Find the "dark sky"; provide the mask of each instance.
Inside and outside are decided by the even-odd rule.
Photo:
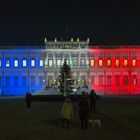
[[[140,0],[131,0],[131,2],[124,0],[106,0],[102,1],[98,0],[84,0],[86,1],[78,0],[73,0],[69,1],[65,0],[56,0],[58,1],[50,0],[41,0],[37,1],[33,0],[1,0],[0,3],[0,45],[42,45],[45,37],[46,37],[50,40],[52,40],[56,37],[64,40],[72,37],[76,38],[78,37],[83,40],[89,37],[92,43],[97,44],[133,44],[140,44]]]

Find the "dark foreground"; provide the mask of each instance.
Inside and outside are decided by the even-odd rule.
[[[75,113],[73,118],[71,121],[71,126],[69,130],[61,128],[61,124],[60,111],[62,106],[62,102],[58,101],[43,101],[35,99],[32,104],[32,109],[27,109],[25,105],[24,97],[0,97],[0,140],[32,140],[30,139],[37,140],[65,140],[63,139],[72,140],[88,140],[92,139],[97,140],[125,140],[140,139],[140,98],[140,97],[103,97],[97,101],[97,111],[94,115],[92,112],[90,119],[100,118],[102,122],[101,128],[95,127],[93,128],[90,124],[88,130],[80,130],[80,122],[78,117],[78,113],[77,102],[74,103],[74,111]]]

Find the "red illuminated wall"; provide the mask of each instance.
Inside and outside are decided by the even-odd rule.
[[[95,65],[93,66],[90,65],[90,77],[89,82],[90,87],[96,90],[96,92],[99,92],[106,95],[107,94],[117,94],[115,95],[122,94],[140,94],[140,46],[119,46],[116,48],[109,48],[105,49],[100,47],[102,46],[94,46],[94,48],[91,47],[89,54],[90,60],[94,60],[95,61]],[[102,60],[103,63],[102,66],[99,66],[98,62],[100,61],[98,60]],[[107,66],[107,60],[111,60],[111,65],[109,66]],[[119,60],[119,64],[117,67],[116,64],[116,59]],[[124,59],[127,63],[126,65],[124,65]]]

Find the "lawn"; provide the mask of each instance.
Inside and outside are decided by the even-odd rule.
[[[112,119],[113,119],[119,123],[123,124],[122,125],[131,129],[133,129],[133,131],[140,132],[140,98],[139,96],[135,96],[133,97],[117,97],[111,98],[113,97],[107,97],[103,99],[100,103],[97,103],[97,106],[100,111],[105,115],[106,115]]]
[[[80,140],[88,140],[92,139],[103,140],[110,140],[139,139],[139,120],[140,116],[139,112],[140,102],[134,100],[127,101],[126,99],[110,98],[103,98],[97,102],[97,112],[91,115],[91,119],[100,118],[102,122],[102,128],[94,127],[93,129],[90,124],[88,130],[80,130],[80,122],[78,116],[78,112],[77,103],[74,104],[74,116],[71,121],[70,129],[61,128],[61,124],[60,111],[62,106],[62,102],[57,102],[33,101],[31,109],[27,109],[25,105],[24,98],[19,97],[15,98],[2,98],[1,96],[0,101],[0,140],[40,140],[75,140],[73,139]]]

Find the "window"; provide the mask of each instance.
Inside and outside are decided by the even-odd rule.
[[[35,85],[35,76],[31,76],[31,86],[34,87]]]
[[[43,86],[43,81],[44,83],[43,79],[43,76],[39,76],[39,86]]]
[[[54,60],[50,59],[48,61],[48,66],[51,67],[53,66],[53,61]]]
[[[91,76],[91,86],[95,85],[95,76]]]
[[[2,61],[0,59],[0,67],[2,67]]]
[[[124,59],[124,66],[127,66],[128,64],[128,60],[126,59]]]
[[[98,64],[100,67],[103,66],[103,60],[99,59]]]
[[[84,79],[82,79],[81,82],[82,87],[85,87],[86,85],[86,80]]]
[[[39,60],[39,66],[42,67],[43,67],[43,60]]]
[[[121,65],[119,63],[119,59],[116,59],[115,64],[117,66]]]
[[[6,67],[10,67],[10,60],[6,60]]]
[[[61,64],[61,60],[59,59],[57,59],[57,66],[60,66]]]
[[[31,60],[31,67],[34,67],[35,65],[35,60]]]
[[[10,76],[6,76],[5,79],[5,85],[8,89],[10,86]]]
[[[19,81],[18,76],[14,76],[14,87],[16,87],[17,89],[18,85],[18,79]]]
[[[108,75],[107,78],[107,85],[111,85],[111,75]]]
[[[103,76],[101,75],[99,75],[99,85],[102,86],[103,84]]]
[[[54,80],[50,79],[48,81],[48,87],[52,87],[53,83],[53,81]]]
[[[95,66],[95,64],[94,60],[90,60],[90,66]]]
[[[14,67],[18,67],[18,60],[14,60]]]
[[[137,85],[137,76],[136,75],[132,75],[132,85]]]
[[[26,87],[27,85],[27,76],[22,76],[22,87]]]
[[[128,85],[128,76],[126,75],[124,75],[123,83],[124,85]]]
[[[2,76],[0,76],[0,89],[2,86]]]
[[[107,66],[111,66],[111,60],[109,58],[107,61]]]
[[[132,62],[132,66],[136,66],[136,59],[133,59]]]
[[[120,77],[121,76],[117,75],[116,74],[115,79],[116,86],[119,86],[120,84]]]
[[[84,66],[85,64],[85,59],[81,59],[81,65]]]
[[[78,65],[77,64],[77,59],[74,59],[74,66]]]
[[[23,60],[22,62],[22,66],[25,67],[27,66],[27,60]]]
[[[67,65],[69,65],[69,59],[67,59],[65,60]]]

